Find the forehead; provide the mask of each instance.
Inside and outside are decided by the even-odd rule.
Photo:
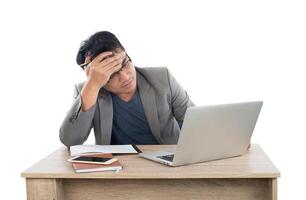
[[[107,57],[109,57],[117,55],[121,55],[119,56],[124,59],[126,56],[126,52],[120,49],[117,49],[111,52],[114,53],[110,56]],[[89,55],[88,54],[85,58],[85,63],[88,62],[92,61],[91,60],[91,56]]]
[[[113,55],[119,55],[123,58],[124,58],[126,53],[124,53],[126,52],[120,49],[115,50],[117,51],[113,51]]]

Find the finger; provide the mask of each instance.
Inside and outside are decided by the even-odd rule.
[[[123,52],[121,52],[117,54],[113,54],[113,55],[106,58],[102,61],[100,62],[104,62],[106,64],[110,63],[117,59],[119,59],[123,60],[125,57],[126,53],[122,51]]]
[[[104,66],[104,65],[100,63],[100,64],[95,66],[96,69],[102,72],[106,73],[110,76],[114,73],[120,70],[122,66],[121,63],[123,62],[119,60],[116,60],[106,66]]]
[[[116,65],[122,62],[122,60],[121,55],[114,55],[116,56],[112,56],[108,58],[107,58],[101,62],[101,66],[105,66],[106,67],[108,65],[112,64],[112,66]]]
[[[95,62],[100,62],[107,57],[112,55],[114,53],[110,51],[108,51],[106,52],[101,53],[92,60]]]
[[[110,74],[111,75],[118,72],[118,70],[119,72],[121,68],[121,64],[117,64],[119,65],[116,65],[108,69],[107,70],[108,74],[109,72]]]
[[[117,66],[120,68],[121,68],[122,60],[121,58],[117,59],[111,58],[113,59],[109,58],[108,57],[107,61],[105,60],[99,64],[98,68],[102,69],[106,71],[107,71]]]

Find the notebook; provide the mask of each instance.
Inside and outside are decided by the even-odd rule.
[[[113,163],[108,165],[94,164],[76,163],[72,163],[72,165],[76,173],[96,172],[109,171],[113,171],[117,172],[122,170],[122,166],[120,162],[118,161],[117,161]]]

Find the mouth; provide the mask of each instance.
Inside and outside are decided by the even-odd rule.
[[[125,82],[122,86],[122,87],[126,87],[130,86],[134,79],[135,78],[131,78],[131,79]]]

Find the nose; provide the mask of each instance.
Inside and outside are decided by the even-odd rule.
[[[128,81],[130,78],[130,76],[128,72],[123,70],[119,72],[119,81],[122,82]]]

